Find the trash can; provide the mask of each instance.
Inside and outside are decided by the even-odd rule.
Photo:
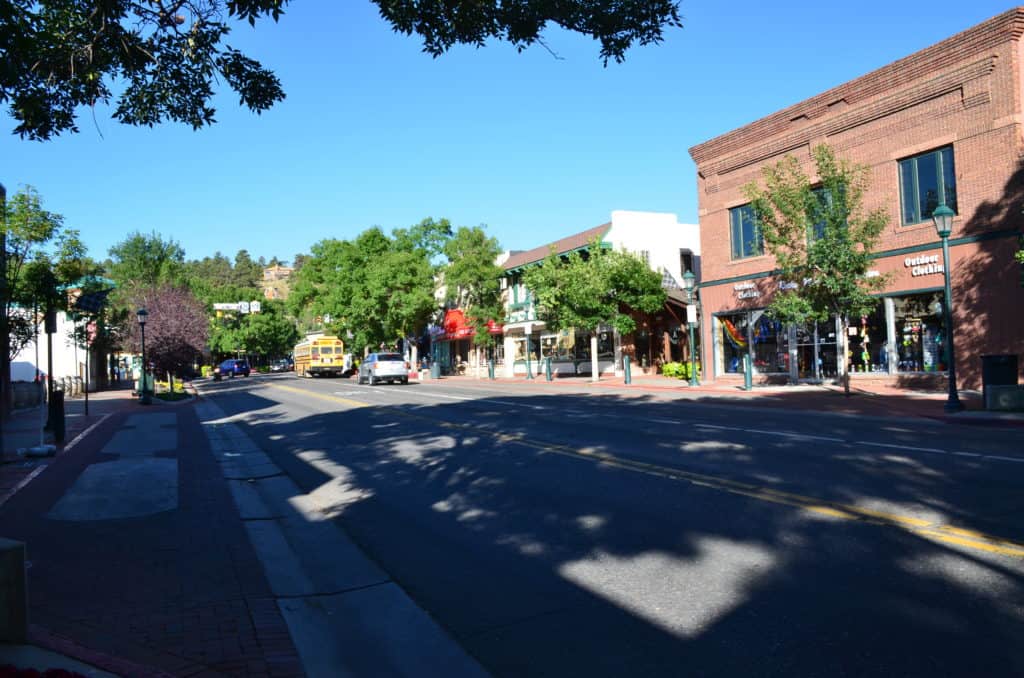
[[[986,409],[993,409],[994,405],[989,386],[1016,386],[1018,382],[1018,363],[1016,355],[1006,354],[1004,355],[982,355],[982,372],[983,400]]]

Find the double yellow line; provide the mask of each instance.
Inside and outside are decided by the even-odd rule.
[[[520,434],[501,433],[479,425],[442,421],[424,415],[395,408],[395,413],[407,418],[421,420],[443,427],[485,433],[503,443],[517,444],[546,452],[602,464],[606,466],[689,483],[698,486],[777,504],[785,505],[832,518],[894,528],[909,532],[928,540],[996,554],[1024,558],[1024,544],[975,531],[937,523],[918,518],[838,503],[728,479],[629,459],[589,448],[578,448],[530,439]],[[367,407],[368,403],[276,384],[274,387],[325,400],[343,403],[352,407]]]

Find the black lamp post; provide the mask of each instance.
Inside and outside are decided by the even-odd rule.
[[[137,310],[137,319],[140,327],[141,337],[142,366],[141,375],[142,382],[141,395],[141,403],[145,405],[151,404],[151,396],[148,387],[146,354],[145,347],[145,325],[147,320],[148,314],[145,308]]]
[[[946,412],[953,413],[961,411],[965,408],[959,399],[958,393],[955,364],[954,335],[952,320],[952,297],[950,277],[949,254],[948,238],[952,230],[952,223],[955,213],[943,203],[936,207],[932,215],[936,230],[942,242],[943,256],[944,290],[944,319],[946,339],[946,345],[948,353],[948,397],[944,408]]]
[[[690,368],[689,385],[692,387],[699,386],[697,375],[695,356],[696,351],[695,338],[695,329],[697,325],[697,313],[695,299],[695,291],[696,277],[692,271],[688,270],[683,274],[683,284],[687,299],[687,320],[690,355]]]

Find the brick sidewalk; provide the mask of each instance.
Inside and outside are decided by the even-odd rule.
[[[69,406],[69,436],[99,422],[92,431],[39,468],[44,469],[0,507],[0,532],[6,537],[26,542],[28,551],[31,642],[122,675],[179,675],[296,676],[304,674],[289,634],[191,404],[141,407],[129,396],[115,393],[108,398],[90,398],[90,415],[72,413],[79,404]],[[118,459],[102,450],[131,415],[157,411],[176,413],[177,448],[154,456],[176,459],[178,466],[178,504],[174,509],[140,517],[86,521],[49,520],[46,515],[89,466]]]

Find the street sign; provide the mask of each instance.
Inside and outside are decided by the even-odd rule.
[[[238,302],[231,302],[229,303],[214,303],[213,306],[214,310],[231,311],[239,311],[239,306]]]
[[[261,313],[261,302],[257,300],[253,300],[255,301],[250,302],[249,307],[252,313]]]
[[[246,314],[250,312],[250,302],[238,302],[238,311],[243,314]]]

